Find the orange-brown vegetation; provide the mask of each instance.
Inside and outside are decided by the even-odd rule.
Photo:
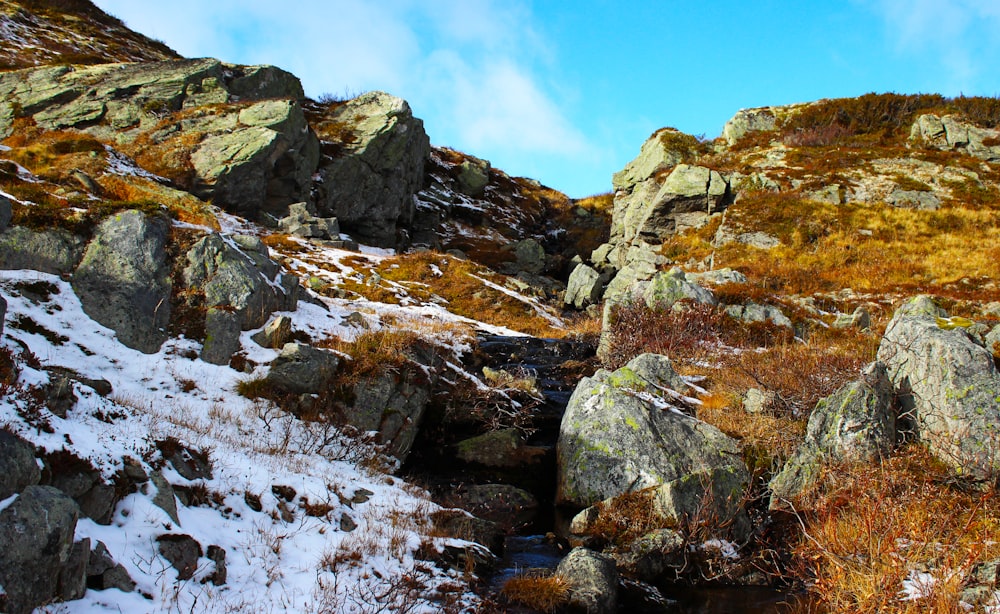
[[[996,560],[1000,555],[1000,545],[995,538],[1000,527],[1000,501],[993,491],[968,488],[920,446],[913,443],[880,464],[830,467],[825,471],[817,488],[796,502],[804,529],[796,551],[802,574],[814,579],[813,592],[823,612],[965,612],[959,602],[964,580],[976,564]],[[922,598],[903,602],[900,593],[904,581],[916,572],[929,572],[935,580],[925,583]]]
[[[524,606],[536,611],[547,613],[556,612],[568,602],[570,590],[568,582],[558,575],[521,574],[509,579],[502,587],[501,594],[510,602]]]

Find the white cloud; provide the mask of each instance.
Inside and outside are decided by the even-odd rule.
[[[495,0],[383,0],[374,3],[363,0],[304,0],[276,10],[272,0],[174,0],[169,3],[139,3],[134,0],[96,0],[102,8],[123,18],[132,28],[161,39],[187,56],[211,56],[242,63],[273,63],[298,75],[309,95],[353,93],[378,88],[408,99],[419,117],[425,118],[432,141],[459,148],[483,157],[529,155],[590,156],[595,149],[572,123],[554,92],[566,86],[541,78],[551,70],[555,55],[544,36],[538,35],[527,3]]]
[[[906,55],[918,54],[928,58],[928,71],[940,72],[939,82],[945,84],[953,91],[977,92],[989,95],[996,93],[995,74],[1000,47],[996,33],[1000,31],[1000,4],[995,0],[877,0],[866,3],[875,9],[885,21],[886,28],[899,54]]]

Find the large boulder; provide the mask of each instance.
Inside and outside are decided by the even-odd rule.
[[[702,166],[679,164],[664,179],[654,176],[616,193],[611,232],[611,243],[625,245],[638,241],[654,244],[659,243],[679,230],[703,225],[711,215],[722,211],[732,199],[728,180],[718,172]]]
[[[48,230],[32,230],[24,227],[12,226],[0,235],[0,268],[9,270],[18,269],[31,269],[58,275],[69,275],[76,267],[84,254],[84,244],[81,239],[63,230],[54,229]]]
[[[892,404],[893,389],[884,364],[875,361],[865,369],[861,378],[845,385],[829,396],[819,401],[809,417],[805,440],[770,483],[772,494],[772,507],[780,507],[782,502],[806,490],[818,477],[823,464],[830,462],[867,461],[879,459],[891,451],[896,439],[896,415]]]
[[[584,612],[588,614],[611,614],[618,611],[618,574],[614,560],[607,556],[582,548],[575,548],[561,561],[555,572],[557,576],[565,580],[569,586],[568,606],[574,611]]]
[[[969,320],[945,318],[943,312],[926,297],[919,297],[903,305],[890,321],[876,355],[886,366],[901,406],[901,417],[930,451],[960,474],[976,479],[995,478],[1000,467],[1000,378],[992,353],[965,331]]]
[[[0,501],[5,499],[29,486],[39,482],[41,474],[35,458],[35,449],[33,445],[6,430],[0,430]]]
[[[201,357],[207,362],[227,365],[231,357],[239,348],[240,331],[261,327],[276,310],[294,310],[297,298],[294,292],[290,293],[282,288],[280,267],[268,257],[267,248],[254,237],[229,237],[212,233],[199,240],[186,254],[187,264],[182,273],[186,287],[203,292],[208,310],[206,317],[206,337]]]
[[[12,504],[0,511],[0,565],[0,585],[6,595],[0,594],[0,605],[4,611],[13,614],[25,614],[42,605],[51,602],[59,593],[59,579],[70,560],[78,514],[77,503],[57,489],[46,486],[27,486]],[[70,581],[64,577],[64,584]]]
[[[197,191],[198,195],[228,209],[249,217],[258,217],[261,210],[274,216],[283,216],[288,205],[309,197],[312,175],[319,160],[319,142],[309,128],[300,104],[293,100],[266,100],[242,109],[238,114],[235,128],[207,136],[191,154],[191,162],[200,181]]]
[[[422,121],[414,117],[408,104],[403,100],[382,92],[369,92],[331,110],[317,128],[322,138],[326,125],[343,131],[345,125],[351,134],[341,135],[340,149],[335,156],[326,158],[320,163],[317,206],[321,215],[336,217],[344,229],[358,239],[381,247],[395,247],[399,241],[397,229],[412,223],[415,207],[413,195],[423,187],[425,161],[430,153],[429,139],[424,131]]]
[[[145,353],[156,353],[167,337],[167,325],[169,321],[171,284],[165,249],[168,227],[167,219],[160,217],[148,217],[139,211],[131,210],[111,216],[99,225],[72,280],[73,287],[81,302],[84,311],[97,322],[114,330],[119,341],[127,346]]]
[[[679,410],[688,389],[664,356],[648,354],[638,357],[613,373],[601,369],[592,377],[581,380],[571,398],[561,424],[557,452],[558,473],[557,501],[582,508],[623,493],[661,486],[697,473],[711,474],[718,470],[733,474],[737,479],[732,483],[742,485],[720,495],[722,499],[736,501],[741,499],[748,476],[738,443],[715,428]]]
[[[353,403],[344,409],[344,418],[346,422],[362,431],[377,431],[379,443],[386,444],[388,452],[401,461],[405,461],[412,447],[431,398],[431,387],[426,373],[415,364],[407,364],[397,368],[363,378],[353,387]]]
[[[576,309],[582,310],[589,306],[599,303],[603,294],[605,285],[608,281],[610,276],[599,272],[586,264],[580,263],[573,270],[568,280],[563,303]]]

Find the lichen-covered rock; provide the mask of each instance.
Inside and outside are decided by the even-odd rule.
[[[239,348],[239,332],[262,326],[273,312],[284,309],[294,309],[296,297],[277,287],[279,266],[266,256],[266,247],[258,247],[244,239],[245,246],[240,245],[238,237],[229,238],[218,234],[210,234],[199,241],[186,253],[187,264],[183,273],[185,285],[191,289],[200,289],[204,294],[207,311],[206,322],[206,337],[201,359],[214,364],[227,364],[232,356]]]
[[[926,297],[917,297],[899,309],[888,326],[876,356],[886,366],[901,406],[901,415],[911,422],[916,436],[927,445],[930,451],[960,474],[974,478],[996,477],[1000,463],[1000,377],[991,352],[975,341],[963,328],[972,322],[945,318],[943,312]]]
[[[82,258],[85,246],[81,239],[63,230],[33,230],[22,227],[15,226],[9,228],[0,235],[0,269],[31,269],[58,275],[67,275],[73,271]]]
[[[14,501],[0,513],[0,544],[0,583],[6,594],[6,612],[13,614],[25,614],[37,607],[52,601],[58,594],[60,574],[69,561],[78,517],[78,507],[72,499],[57,489],[47,486],[27,486]]]
[[[719,302],[710,291],[688,280],[686,274],[680,269],[675,267],[669,271],[656,273],[646,288],[644,294],[644,301],[649,308],[668,309],[677,302],[683,300],[691,300],[698,303],[715,306]]]
[[[31,485],[38,484],[41,474],[35,458],[35,449],[33,445],[17,436],[5,430],[0,430],[0,501],[5,499]]]
[[[564,303],[577,309],[582,310],[589,306],[598,304],[603,296],[604,287],[610,276],[599,272],[586,264],[580,263],[573,270],[568,280],[564,298]]]
[[[557,453],[558,473],[557,500],[561,503],[585,507],[623,493],[662,485],[698,472],[711,472],[718,469],[730,470],[746,484],[747,472],[736,442],[715,428],[678,410],[686,387],[671,369],[667,372],[668,358],[654,355],[645,355],[612,373],[602,370],[580,382],[572,396],[561,424]],[[722,498],[738,500],[742,497],[742,489],[736,489]]]
[[[722,211],[731,199],[728,181],[718,172],[705,167],[678,164],[662,183],[650,185],[651,179],[639,184],[628,197],[616,197],[612,225],[611,242],[627,245],[639,240],[651,243],[659,243],[681,229],[700,226],[705,223],[710,215]]]
[[[363,431],[377,431],[379,442],[387,445],[387,451],[401,461],[405,461],[412,447],[431,397],[430,383],[424,371],[416,364],[407,364],[396,369],[363,378],[353,388],[354,402],[343,410],[345,422]]]
[[[741,109],[729,120],[724,125],[722,134],[728,145],[732,146],[748,133],[753,132],[775,130],[777,120],[774,110],[770,107],[757,107],[759,108]]]
[[[777,307],[769,305],[761,305],[752,302],[748,302],[742,305],[732,305],[726,306],[725,311],[730,317],[747,322],[768,322],[774,325],[791,329],[793,325],[792,321]]]
[[[149,217],[135,210],[120,213],[108,218],[98,226],[79,266],[73,276],[72,285],[80,300],[84,311],[97,322],[114,330],[119,341],[127,346],[145,353],[156,353],[166,338],[170,312],[170,296],[171,284],[165,249],[168,225],[164,218]]]
[[[425,161],[430,153],[430,145],[421,120],[414,118],[408,104],[403,100],[382,92],[369,92],[329,111],[317,128],[322,138],[325,123],[339,128],[348,127],[350,138],[341,143],[342,149],[336,157],[326,158],[320,163],[317,205],[320,215],[337,218],[344,229],[360,240],[384,247],[395,247],[398,241],[397,228],[409,225],[413,218],[415,207],[413,196],[422,188]]]
[[[574,610],[594,614],[613,614],[618,609],[618,574],[614,560],[607,556],[582,548],[574,548],[560,563],[555,573],[569,584],[568,606]]]
[[[33,68],[0,73],[0,98],[19,105],[24,115],[32,116],[37,124],[46,129],[78,128],[91,130],[99,134],[108,127],[120,130],[142,124],[151,125],[159,121],[158,113],[209,104],[229,102],[238,99],[244,101],[284,98],[302,99],[303,93],[300,81],[288,72],[269,66],[243,66],[227,64],[211,58],[169,60],[157,62]]]
[[[277,317],[272,320],[260,331],[254,334],[252,338],[255,342],[263,347],[270,348],[281,348],[291,338],[292,332],[292,321],[290,317],[282,315]]]
[[[893,389],[884,364],[875,361],[867,367],[859,380],[848,383],[829,396],[819,401],[809,417],[805,440],[770,483],[772,494],[772,507],[780,507],[782,502],[806,490],[818,478],[823,462],[868,461],[880,458],[890,452],[896,441],[896,415],[892,405]]]
[[[960,149],[971,155],[990,162],[1000,161],[1000,130],[982,128],[965,121],[961,117],[953,115],[938,116],[931,114],[925,114],[918,117],[911,128],[910,138],[911,142],[943,150]]]
[[[490,431],[481,435],[460,441],[456,446],[456,457],[465,462],[480,464],[484,466],[498,468],[520,467],[537,463],[544,454],[544,449],[527,445],[518,429],[500,429]]]
[[[270,384],[283,391],[301,394],[313,394],[325,391],[334,379],[339,362],[337,356],[330,352],[297,342],[291,342],[285,344],[277,358],[273,361],[266,378]]]

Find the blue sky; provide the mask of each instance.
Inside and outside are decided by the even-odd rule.
[[[531,177],[575,197],[609,191],[611,175],[635,156],[646,137],[664,125],[713,139],[738,108],[892,91],[1000,96],[1000,0],[730,0],[629,2],[604,0],[302,0],[283,4],[268,0],[174,0],[166,2],[95,0],[96,4],[140,32],[160,39],[187,57],[216,57],[234,63],[272,63],[299,75],[308,95],[348,95],[379,88],[408,100],[435,145],[449,146],[483,158],[511,174]]]

